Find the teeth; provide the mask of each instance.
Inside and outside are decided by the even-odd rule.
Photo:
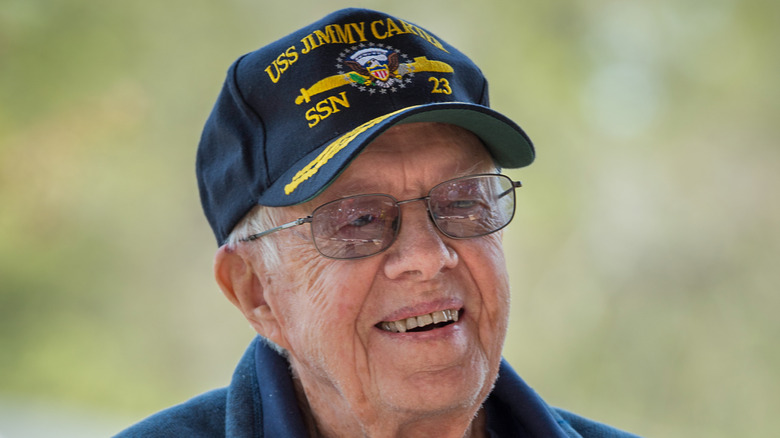
[[[427,314],[395,321],[387,321],[383,322],[379,325],[383,330],[396,333],[404,333],[408,330],[420,327],[424,327],[431,324],[436,324],[450,321],[457,322],[459,318],[459,309],[446,309],[448,310],[437,311]]]

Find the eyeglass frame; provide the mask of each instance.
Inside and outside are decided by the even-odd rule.
[[[372,193],[352,195],[332,200],[324,203],[313,209],[310,215],[295,220],[249,236],[239,239],[240,242],[251,242],[274,232],[313,222],[314,213],[324,206],[347,199],[369,196],[384,196],[392,199],[398,208],[404,204],[419,201],[426,201],[426,209],[429,218],[439,232],[448,238],[462,240],[486,236],[499,231],[509,225],[513,219],[516,211],[516,195],[513,196],[513,203],[512,214],[507,222],[499,228],[483,234],[466,237],[453,236],[442,230],[432,215],[430,201],[430,193],[441,185],[462,179],[486,176],[496,176],[504,178],[510,182],[510,188],[497,196],[500,198],[522,187],[521,181],[512,179],[508,176],[503,174],[484,173],[463,176],[443,181],[433,186],[426,196],[399,201],[393,195],[382,193]],[[355,260],[374,256],[387,250],[392,246],[400,232],[401,220],[400,213],[398,229],[394,231],[392,240],[382,249],[374,253],[361,256],[344,258],[334,257],[323,254],[317,245],[312,232],[312,243],[319,254],[324,257],[335,260]]]

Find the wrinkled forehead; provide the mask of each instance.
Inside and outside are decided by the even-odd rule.
[[[381,135],[364,150],[338,177],[323,194],[330,198],[348,196],[361,193],[388,193],[397,196],[404,196],[397,191],[415,191],[423,194],[435,185],[445,180],[469,174],[491,171],[495,168],[489,153],[477,136],[462,128],[452,125],[440,123],[414,123],[393,127]]]

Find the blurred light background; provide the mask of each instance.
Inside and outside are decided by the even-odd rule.
[[[221,294],[210,274],[215,242],[200,209],[194,177],[194,151],[202,128],[231,61],[343,6],[356,5],[383,10],[425,27],[474,58],[491,80],[492,106],[522,124],[538,146],[538,162],[511,175],[523,180],[517,218],[505,236],[515,301],[505,353],[518,371],[550,403],[647,436],[692,437],[775,436],[780,426],[780,318],[780,275],[779,134],[780,3],[770,0],[380,1],[355,1],[145,0],[125,2],[30,0],[1,0],[0,5],[0,437],[107,436],[150,413],[227,382],[253,332]]]

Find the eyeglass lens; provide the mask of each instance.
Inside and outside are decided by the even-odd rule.
[[[400,203],[389,195],[371,194],[353,196],[329,202],[317,208],[312,214],[311,226],[315,245],[320,253],[327,257],[341,259],[361,258],[376,254],[388,248],[394,241],[400,228]],[[450,238],[469,238],[482,236],[498,231],[510,222],[514,214],[515,203],[513,183],[507,176],[495,174],[462,177],[444,182],[431,189],[427,198],[428,210],[434,223],[441,232]]]

